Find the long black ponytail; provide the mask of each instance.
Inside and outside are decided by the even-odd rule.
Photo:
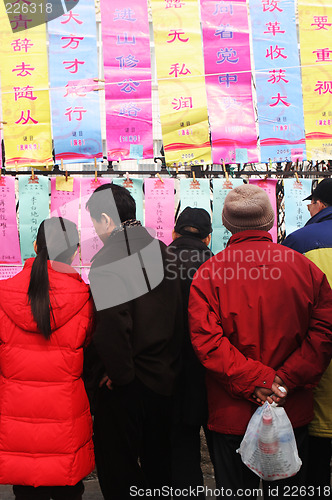
[[[48,260],[52,260],[65,263],[69,263],[71,258],[77,249],[79,241],[78,231],[74,223],[61,217],[53,217],[43,221],[38,230],[36,241],[37,251],[37,255],[32,266],[28,291],[28,296],[32,314],[42,335],[48,340],[52,334],[51,323],[51,314],[54,318],[50,300],[48,266]]]

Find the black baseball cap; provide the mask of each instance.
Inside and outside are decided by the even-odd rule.
[[[317,187],[313,190],[312,194],[303,200],[303,201],[310,200],[314,199],[319,200],[328,205],[332,205],[332,178],[327,178],[318,183]]]
[[[207,237],[212,231],[211,218],[209,214],[205,209],[199,208],[186,207],[181,213],[177,219],[176,224],[174,228],[175,232],[181,235],[186,236],[194,236],[203,239]],[[198,230],[198,232],[192,232],[185,229],[187,227],[192,227]]]

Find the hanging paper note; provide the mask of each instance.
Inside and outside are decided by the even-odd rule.
[[[250,53],[248,19],[246,0],[227,1],[201,0],[201,12],[203,36],[203,43],[209,118],[211,129],[212,153],[213,163],[221,164],[223,159],[226,163],[242,163],[258,161],[257,137],[252,94]]]
[[[265,179],[267,180],[250,178],[249,183],[257,186],[261,188],[266,192],[268,196],[274,212],[275,216],[274,224],[272,228],[269,232],[272,236],[273,242],[277,243],[278,233],[278,227],[277,223],[278,219],[277,206],[276,195],[276,191],[277,179]]]
[[[129,190],[130,193],[134,199],[136,203],[136,219],[140,221],[144,225],[143,201],[143,179],[131,178],[125,179],[127,178],[114,178],[113,183],[124,187]]]
[[[0,265],[0,280],[8,279],[11,278],[17,274],[22,270],[22,266],[16,265],[18,266],[8,266]]]
[[[275,161],[293,161],[306,159],[304,129],[303,106],[301,87],[301,79],[295,15],[295,2],[290,0],[249,0],[255,67],[255,73],[261,153],[262,162]]]
[[[332,158],[332,79],[331,75],[332,51],[332,5],[330,0],[321,0],[317,3],[300,0],[298,5],[299,13],[299,23],[301,66],[303,83],[302,87],[304,106],[304,118],[307,153],[308,159],[317,160],[327,160]]]
[[[152,113],[151,83],[152,77],[151,69],[148,7],[147,0],[126,0],[125,4],[120,0],[101,0],[102,33],[104,60],[106,111],[107,155],[109,160],[153,158]]]
[[[81,178],[81,258],[82,266],[89,266],[91,262],[92,257],[102,248],[103,244],[94,229],[89,212],[86,208],[86,204],[93,192],[100,186],[104,184],[109,184],[112,180],[98,177],[97,179],[89,177],[89,178]]]
[[[36,239],[37,234],[40,223],[45,219],[49,217],[49,181],[48,177],[40,176],[31,179],[31,177],[23,175],[19,177],[19,211],[20,233],[20,241],[22,260],[23,261],[31,257],[35,257],[35,253],[33,247],[33,243]]]
[[[154,236],[162,241],[167,245],[171,243],[172,239],[172,231],[174,228],[174,207],[175,203],[174,196],[174,179],[167,178],[161,179],[150,178],[145,180],[145,227],[152,232]]]
[[[98,61],[96,31],[95,0],[80,0],[74,9],[53,20],[48,23],[50,63],[50,73],[52,108],[52,119],[55,155],[57,161],[62,160],[67,163],[83,162],[102,161],[102,147],[100,113],[99,93],[93,89],[99,88],[98,79]]]
[[[155,44],[161,124],[166,161],[168,165],[173,166],[200,165],[212,162],[208,119],[206,93],[204,76],[204,65],[199,14],[199,6],[196,0],[151,0],[153,18],[154,40]]]
[[[212,244],[211,248],[213,253],[217,253],[225,248],[231,235],[230,231],[223,226],[222,221],[222,213],[225,199],[230,190],[243,184],[242,179],[213,179],[213,207],[212,226],[213,230],[212,235]]]
[[[286,237],[294,231],[303,227],[310,218],[310,214],[307,208],[308,202],[302,200],[311,194],[312,181],[309,179],[299,179],[299,181],[292,179],[284,179],[284,193],[285,215],[285,225]]]
[[[6,168],[31,166],[43,168],[47,164],[52,166],[52,145],[48,83],[47,41],[45,24],[23,31],[21,23],[25,23],[28,29],[30,20],[27,15],[13,16],[9,24],[9,19],[4,9],[4,2],[0,2],[0,44],[1,48],[0,55],[2,99],[2,118],[6,123],[3,130],[6,158]],[[16,4],[7,4],[16,7],[20,5]]]
[[[188,206],[194,208],[202,208],[206,210],[210,216],[211,211],[210,198],[210,183],[209,179],[180,179],[180,192],[181,212]]]
[[[19,241],[16,215],[15,192],[15,179],[8,176],[1,176],[0,179],[0,263],[17,264],[21,264],[21,259]]]

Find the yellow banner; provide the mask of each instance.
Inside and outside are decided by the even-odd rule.
[[[316,4],[309,0],[299,0],[299,20],[300,48],[302,72],[302,83],[307,159],[312,160],[323,160],[332,158],[332,35],[332,6],[330,0],[320,0]]]
[[[46,25],[43,24],[34,28],[13,32],[7,15],[5,11],[4,3],[0,1],[0,24],[1,28],[0,39],[0,70],[2,101],[2,120],[4,121],[3,130],[6,160],[6,168],[32,167],[41,169],[46,166],[52,166],[52,143],[48,81],[48,71]]]
[[[161,124],[166,162],[170,167],[177,167],[189,165],[200,165],[212,163],[204,72],[204,65],[199,14],[199,5],[197,0],[151,0],[156,57]]]

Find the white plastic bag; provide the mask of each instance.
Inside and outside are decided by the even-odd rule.
[[[268,481],[272,481],[293,476],[298,472],[302,464],[298,454],[295,438],[292,426],[286,413],[284,408],[265,402],[263,406],[258,408],[250,420],[244,437],[238,450],[244,463],[261,478]]]

